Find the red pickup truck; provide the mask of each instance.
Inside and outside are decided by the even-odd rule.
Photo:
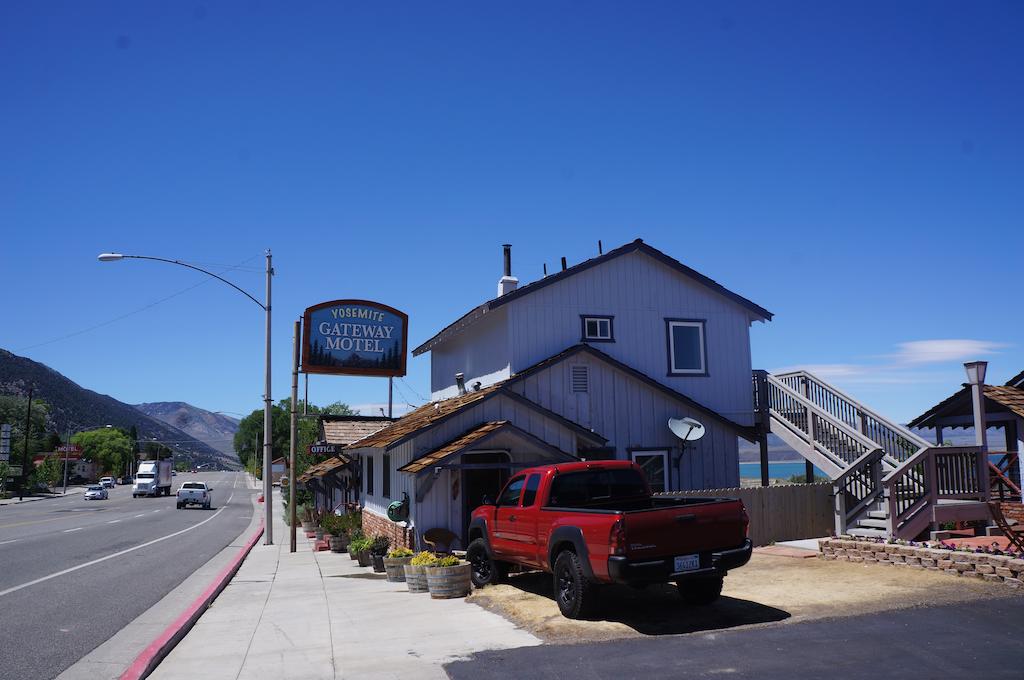
[[[472,512],[467,559],[472,565],[472,581],[478,587],[499,582],[513,566],[528,570],[542,570],[553,574],[555,597],[562,614],[572,619],[586,616],[596,604],[598,584],[621,583],[636,586],[675,581],[684,602],[706,605],[719,597],[727,571],[748,563],[753,545],[747,537],[749,518],[740,499],[653,496],[640,468],[627,460],[557,464],[526,469],[510,478],[494,504],[487,500]]]

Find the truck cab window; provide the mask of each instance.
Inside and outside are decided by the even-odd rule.
[[[497,501],[497,506],[514,506],[518,504],[519,499],[525,480],[523,477],[518,477],[511,480],[502,492]]]
[[[525,489],[522,496],[521,505],[523,507],[532,507],[536,499],[536,496],[540,481],[540,474],[532,474],[526,479]]]

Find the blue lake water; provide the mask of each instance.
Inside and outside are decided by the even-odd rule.
[[[805,463],[801,461],[795,462],[769,462],[769,478],[780,479],[787,479],[794,475],[803,475],[805,472]],[[761,467],[759,462],[740,462],[740,479],[760,479],[761,473]],[[820,475],[824,475],[821,471],[815,468],[815,474]]]

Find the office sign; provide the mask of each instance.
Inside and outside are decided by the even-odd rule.
[[[323,457],[330,456],[337,456],[341,451],[341,446],[335,444],[325,443],[319,443],[308,446],[308,451],[310,455]]]
[[[306,309],[303,318],[302,372],[344,375],[382,376],[404,376],[406,371],[407,337],[407,314],[386,305],[363,300],[337,300],[318,304]]]

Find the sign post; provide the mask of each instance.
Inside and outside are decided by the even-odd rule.
[[[10,460],[10,448],[11,426],[10,424],[5,423],[0,426],[0,462],[6,462]]]

